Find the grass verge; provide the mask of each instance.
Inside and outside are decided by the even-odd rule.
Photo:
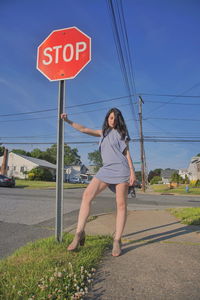
[[[176,217],[181,221],[181,223],[189,225],[200,225],[200,207],[196,207],[198,208],[174,208],[168,209],[169,212]]]
[[[162,184],[154,184],[156,185],[151,185],[151,189],[152,188],[154,192],[163,193],[180,194],[191,195],[200,195],[200,188],[192,187],[189,188],[189,192],[186,192],[185,187],[185,185],[182,185],[176,188],[170,189],[168,185]]]
[[[16,182],[16,186],[17,188],[34,189],[48,189],[50,188],[55,189],[56,187],[56,182],[42,181],[37,181],[23,180],[17,179]],[[68,183],[64,183],[64,189],[79,188],[83,188],[87,186],[87,184],[78,184]]]
[[[85,246],[77,249],[74,253],[66,251],[66,246],[71,242],[73,235],[64,233],[62,243],[57,242],[54,237],[38,240],[19,249],[12,255],[0,261],[0,299],[5,300],[28,300],[35,299],[39,300],[54,299],[81,299],[88,291],[89,286],[91,285],[96,267],[105,250],[110,247],[112,240],[110,236],[87,236]]]

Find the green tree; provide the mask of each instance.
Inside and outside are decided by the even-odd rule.
[[[88,158],[91,163],[91,164],[95,165],[95,171],[96,173],[103,164],[100,152],[97,150],[96,150],[93,152],[88,153]]]
[[[196,156],[200,157],[200,153],[196,155]]]
[[[162,169],[160,168],[156,168],[158,169],[151,170],[148,175],[148,181],[150,182],[153,177],[157,176],[161,176],[161,173]]]
[[[45,160],[51,163],[56,164],[57,156],[57,146],[58,145],[54,144],[52,146],[48,148],[44,151],[41,151],[41,150],[37,148],[35,149],[31,152],[31,156],[40,159]],[[81,164],[81,160],[79,155],[78,154],[78,149],[76,148],[72,148],[65,144],[64,151],[64,165],[70,165],[74,164],[78,165]]]
[[[5,147],[0,146],[0,155],[1,157],[4,153]]]
[[[28,178],[31,180],[48,181],[52,181],[53,177],[51,173],[48,169],[46,169],[39,167],[37,167],[28,172]]]
[[[29,152],[24,151],[26,150],[18,149],[12,149],[12,152],[18,154],[24,155],[27,156],[31,156],[31,153]]]
[[[42,156],[43,151],[38,148],[36,148],[31,151],[31,156],[35,158],[39,158],[39,160]]]
[[[155,176],[151,179],[150,184],[158,184],[158,182],[162,181],[162,178],[159,176]]]
[[[184,179],[177,173],[176,172],[172,174],[171,178],[171,182],[174,182],[179,184],[180,183],[184,183]]]

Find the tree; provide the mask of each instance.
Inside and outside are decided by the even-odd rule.
[[[12,152],[18,154],[24,155],[27,156],[31,156],[31,153],[29,152],[24,151],[26,150],[18,149],[12,149]]]
[[[200,157],[200,153],[196,155],[196,156]]]
[[[172,174],[171,178],[171,182],[174,182],[179,184],[180,183],[184,183],[184,179],[177,173],[176,172]]]
[[[5,147],[0,146],[0,155],[1,157],[4,153]]]
[[[150,182],[153,177],[157,176],[161,176],[161,173],[162,169],[160,168],[156,168],[158,169],[151,170],[148,175],[148,181]]]
[[[94,171],[96,172],[100,169],[99,168],[103,166],[103,164],[100,152],[97,150],[96,150],[93,152],[88,153],[88,158],[93,165],[95,165],[95,167]]]
[[[43,151],[38,148],[36,148],[32,150],[31,153],[31,157],[37,158],[41,158],[42,156]]]
[[[51,163],[56,164],[57,156],[57,146],[58,145],[54,144],[52,146],[43,151],[38,148],[33,149],[31,152],[26,152],[25,150],[19,149],[13,149],[12,152],[19,154],[28,156],[40,159],[45,160]],[[71,148],[66,144],[65,143],[64,152],[64,164],[67,165],[71,165],[75,164],[76,165],[80,165],[81,163],[80,155],[78,153],[78,149],[76,148]]]
[[[151,179],[150,184],[158,184],[160,180],[161,182],[162,180],[163,179],[159,176],[155,176]]]

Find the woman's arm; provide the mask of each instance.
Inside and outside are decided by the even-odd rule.
[[[84,126],[80,124],[74,122],[68,119],[67,115],[68,114],[65,113],[61,114],[61,119],[62,119],[69,124],[74,128],[79,131],[86,134],[99,137],[100,135],[101,137],[102,131],[103,130],[95,130],[88,128],[87,128]]]
[[[129,166],[130,170],[130,180],[129,184],[130,186],[134,185],[134,184],[136,180],[135,171],[131,157],[130,152],[128,146],[127,146],[125,155],[128,161]]]

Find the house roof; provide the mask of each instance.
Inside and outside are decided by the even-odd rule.
[[[42,167],[50,168],[55,169],[56,169],[56,165],[49,162],[48,161],[35,158],[23,155],[16,153],[13,152],[14,154],[19,156],[36,164]]]
[[[161,177],[164,178],[171,178],[171,175],[175,173],[176,171],[176,173],[179,172],[175,169],[164,169],[166,170],[161,170]]]

